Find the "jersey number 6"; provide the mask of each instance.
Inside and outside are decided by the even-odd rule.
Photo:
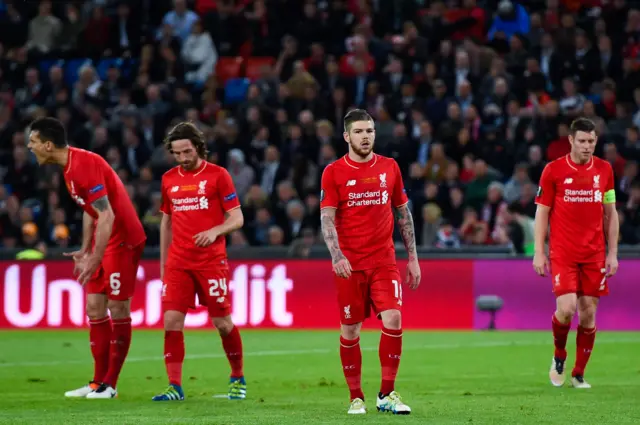
[[[119,272],[115,272],[110,275],[109,279],[109,283],[111,290],[111,295],[112,295],[116,296],[120,294],[121,285],[120,278],[120,274]]]

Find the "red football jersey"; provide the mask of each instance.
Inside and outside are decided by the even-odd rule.
[[[222,264],[226,265],[226,242],[224,236],[218,237],[214,243],[206,247],[199,247],[195,245],[193,238],[196,234],[210,229],[223,223],[225,219],[225,213],[234,209],[241,207],[230,175],[223,167],[204,161],[197,170],[187,171],[178,166],[166,172],[162,178],[162,212],[171,215],[172,223],[172,240],[169,250],[166,266],[181,269],[199,270],[215,268]]]
[[[605,239],[603,226],[604,216],[603,203],[615,203],[615,182],[612,167],[607,161],[594,157],[586,164],[577,164],[567,155],[546,165],[542,174],[536,199],[536,203],[550,208],[550,257],[580,263],[602,261],[605,256]]]
[[[82,209],[95,219],[99,217],[91,205],[97,199],[107,196],[115,215],[115,220],[106,252],[122,246],[135,247],[146,240],[145,232],[127,192],[119,177],[110,165],[100,156],[92,152],[76,148],[70,147],[68,151],[68,162],[64,170],[64,177],[66,185],[71,196]]]
[[[390,264],[396,264],[393,236],[394,226],[394,215],[392,209],[409,203],[405,192],[401,173],[396,161],[390,158],[374,154],[373,158],[365,163],[356,163],[349,159],[347,155],[327,166],[322,175],[321,188],[321,208],[336,208],[336,226],[340,248],[350,263],[353,270],[364,270]]]

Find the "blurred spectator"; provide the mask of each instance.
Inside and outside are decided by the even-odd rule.
[[[58,171],[35,168],[26,148],[26,125],[37,116],[54,115],[66,124],[71,144],[102,154],[124,182],[148,233],[148,246],[158,245],[159,179],[174,162],[161,143],[167,128],[179,120],[191,120],[206,134],[209,159],[228,169],[244,207],[246,226],[228,237],[231,246],[291,246],[290,255],[306,258],[319,237],[319,181],[325,167],[346,153],[342,119],[351,107],[366,107],[376,119],[376,151],[398,161],[415,218],[416,234],[420,245],[445,249],[468,245],[505,245],[525,254],[530,252],[530,225],[535,213],[536,187],[545,164],[569,153],[568,125],[575,116],[585,116],[597,122],[599,141],[596,152],[614,167],[622,243],[640,244],[640,130],[640,45],[637,40],[639,16],[638,2],[475,0],[428,1],[329,1],[197,0],[50,2],[8,2],[0,20],[0,236],[3,247],[65,247],[79,243],[82,215],[67,195]]]

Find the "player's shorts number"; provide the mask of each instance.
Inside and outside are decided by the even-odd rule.
[[[394,286],[394,297],[397,299],[401,300],[402,298],[402,287],[401,283],[394,279],[392,282]]]
[[[109,283],[111,290],[111,295],[118,296],[120,293],[121,287],[120,274],[119,272],[115,272],[110,275],[109,279]]]
[[[217,302],[222,303],[227,294],[227,288],[226,277],[221,279],[208,279],[209,287],[209,296],[213,298],[214,297],[218,298]]]

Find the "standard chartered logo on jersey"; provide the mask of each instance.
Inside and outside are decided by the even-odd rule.
[[[350,207],[366,206],[375,205],[384,205],[388,203],[389,196],[387,190],[379,190],[377,191],[355,192],[350,192],[348,195],[348,199],[347,206]]]
[[[173,211],[176,212],[188,211],[205,210],[209,209],[209,202],[207,198],[203,196],[199,197],[191,197],[172,199],[173,207]]]
[[[603,203],[603,193],[599,190],[586,190],[582,189],[578,190],[569,189],[565,189],[563,198],[564,202],[571,203]]]

